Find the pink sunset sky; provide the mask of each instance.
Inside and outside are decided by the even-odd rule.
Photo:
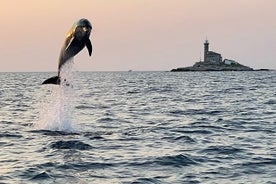
[[[75,57],[76,68],[81,71],[126,71],[130,69],[135,70],[168,70],[178,67],[189,66],[203,57],[203,43],[207,37],[210,43],[210,50],[221,53],[223,58],[234,59],[240,63],[257,69],[262,68],[276,69],[276,0],[179,0],[16,0],[8,1],[2,0],[0,4],[0,72],[21,71],[57,71],[58,56],[67,32],[75,21],[81,18],[86,18],[91,21],[93,28],[90,38],[93,45],[93,56],[89,57],[86,48]]]

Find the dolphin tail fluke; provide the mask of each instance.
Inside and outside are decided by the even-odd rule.
[[[60,77],[59,76],[55,76],[53,77],[52,77],[44,81],[42,84],[52,84],[59,85],[60,83]]]

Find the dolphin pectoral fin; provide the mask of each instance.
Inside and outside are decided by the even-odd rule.
[[[86,43],[86,46],[88,50],[89,54],[90,57],[92,53],[92,45],[90,39],[88,39]]]
[[[60,83],[60,77],[59,76],[55,76],[53,77],[52,77],[46,80],[42,83],[42,85],[45,84],[54,84],[59,85]]]

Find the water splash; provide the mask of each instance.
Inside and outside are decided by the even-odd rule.
[[[73,59],[68,60],[62,67],[60,73],[61,85],[46,85],[42,87],[48,86],[44,94],[44,96],[46,92],[46,96],[40,104],[39,120],[34,124],[35,128],[40,129],[55,131],[60,131],[73,132],[75,131],[71,124],[73,124],[72,120],[72,116],[74,105],[75,94],[74,93],[74,89],[75,73],[73,67]]]

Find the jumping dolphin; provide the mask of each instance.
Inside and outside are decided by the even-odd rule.
[[[42,84],[60,84],[60,72],[61,68],[69,59],[73,57],[77,54],[86,46],[88,50],[89,54],[90,57],[92,53],[92,46],[91,42],[89,38],[92,28],[91,23],[86,19],[80,19],[80,20],[73,24],[72,28],[69,31],[65,40],[65,42],[61,50],[59,58],[58,71],[58,75],[50,78],[44,81]]]

